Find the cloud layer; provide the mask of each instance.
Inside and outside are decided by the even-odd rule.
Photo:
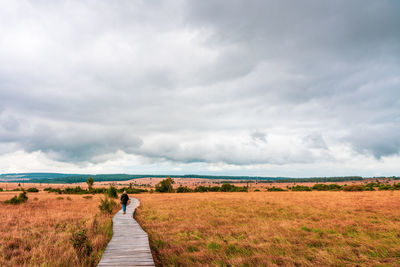
[[[174,1],[87,1],[50,2],[46,1],[6,1],[0,4],[0,162],[1,172],[43,170],[94,172],[181,172],[309,176],[314,175],[361,174],[365,175],[388,174],[399,175],[399,169],[393,166],[400,162],[400,34],[400,5],[396,0],[322,1],[311,0],[301,1]],[[365,170],[365,162],[371,162],[371,169]],[[16,159],[17,163],[10,163],[9,158]]]

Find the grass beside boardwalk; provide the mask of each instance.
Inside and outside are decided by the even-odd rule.
[[[149,234],[150,242],[158,264],[168,266],[172,265],[195,266],[205,265],[238,266],[329,266],[400,266],[400,195],[399,191],[383,192],[264,192],[242,193],[199,193],[177,194],[150,194],[136,195],[142,203],[135,216]]]
[[[90,196],[86,198],[81,195],[60,195],[44,193],[28,193],[28,202],[16,205],[6,204],[2,202],[14,196],[16,192],[1,192],[0,197],[0,266],[96,266],[102,254],[112,235],[112,215],[100,215],[99,210],[99,196]]]

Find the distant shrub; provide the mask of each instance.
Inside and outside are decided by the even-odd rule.
[[[184,193],[191,192],[194,191],[186,186],[184,186],[180,185],[176,190],[177,193]]]
[[[115,206],[116,206],[116,202],[114,200],[110,199],[109,199],[108,195],[105,195],[105,197],[103,200],[101,197],[100,202],[99,208],[102,213],[108,214],[112,214],[112,212]]]
[[[0,192],[4,191],[3,190],[3,188],[0,188]]]
[[[333,191],[337,191],[342,189],[342,186],[341,186],[337,184],[330,184],[329,186],[329,190]]]
[[[14,197],[10,199],[5,201],[4,203],[9,204],[18,204],[26,202],[28,199],[27,195],[26,197],[26,192],[22,192],[18,197],[16,196],[14,196]]]
[[[255,189],[254,192],[260,192],[260,190],[259,189]]]
[[[63,200],[65,198],[61,197],[58,197],[55,199],[59,200]]]
[[[155,190],[156,192],[165,193],[169,192],[173,192],[173,189],[172,184],[173,184],[176,182],[168,176],[168,177],[157,184]]]
[[[117,190],[114,186],[110,186],[108,190],[107,189],[107,193],[108,197],[113,198],[118,198]]]
[[[312,188],[312,190],[323,191],[336,191],[341,190],[342,187],[340,185],[336,184],[315,184]]]
[[[232,185],[228,183],[225,183],[221,185],[220,190],[222,192],[232,192],[234,189],[234,185]]]
[[[217,192],[221,189],[220,188],[219,186],[211,186],[213,187],[209,187],[209,191],[212,192]]]
[[[249,189],[245,186],[241,187],[238,187],[234,185],[232,185],[228,183],[224,183],[220,188],[220,191],[223,192],[247,192],[248,190]]]
[[[201,186],[197,186],[194,191],[197,192],[207,192],[211,189],[209,187]],[[218,187],[218,192],[220,189],[220,187]]]
[[[88,199],[92,199],[94,197],[92,196],[83,196],[83,198]]]
[[[54,192],[59,194],[63,193],[62,192],[60,188],[54,188],[48,187],[43,189],[45,190],[43,191],[48,191],[48,193],[50,193]]]
[[[118,189],[117,191],[120,193],[124,192],[125,190],[127,193],[128,194],[138,194],[140,193],[147,192],[149,191],[145,189],[135,188],[130,185],[129,187],[123,187]]]
[[[66,189],[61,190],[62,193],[67,194],[84,194],[88,193],[88,190],[83,189],[79,186],[74,187],[76,188],[68,187],[64,188]]]
[[[382,191],[387,190],[394,190],[395,188],[388,184],[381,184],[378,188],[378,190]]]
[[[274,187],[269,188],[265,188],[268,190],[266,191],[272,192],[285,191],[287,191],[281,188],[277,187],[272,186]]]
[[[29,188],[28,187],[27,192],[39,192],[39,189],[35,188]]]
[[[104,187],[100,188],[91,188],[88,193],[95,194],[103,194],[107,192],[107,188],[103,188]]]
[[[301,185],[298,185],[294,186],[290,189],[293,191],[312,191],[312,189],[310,187]]]
[[[86,182],[88,185],[88,189],[91,190],[93,186],[94,182],[94,179],[91,177],[89,177]]]
[[[68,196],[66,199],[70,201],[72,201],[72,199]]]
[[[343,186],[342,190],[345,191],[364,191],[364,187],[361,185],[345,185],[347,186]]]

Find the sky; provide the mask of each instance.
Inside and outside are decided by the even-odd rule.
[[[301,1],[261,0],[201,0],[147,1],[143,0],[97,1],[3,0],[0,4],[0,173],[27,172],[164,174],[198,174],[303,177],[359,175],[365,176],[400,175],[400,2],[396,0],[305,0]]]

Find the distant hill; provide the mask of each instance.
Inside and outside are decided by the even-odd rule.
[[[239,176],[222,176],[200,175],[192,174],[184,175],[161,175],[143,174],[139,175],[121,174],[99,174],[95,175],[87,174],[73,174],[51,173],[10,173],[6,174],[0,174],[0,182],[18,182],[41,183],[76,183],[85,182],[91,176],[96,182],[103,181],[124,181],[141,178],[163,178],[167,176],[171,176],[173,178],[198,178],[209,179],[245,181],[259,181],[275,183],[296,182],[335,182],[363,180],[364,179],[360,176],[330,177],[295,178],[281,177],[271,177]],[[399,177],[389,177],[391,178],[400,179]]]

